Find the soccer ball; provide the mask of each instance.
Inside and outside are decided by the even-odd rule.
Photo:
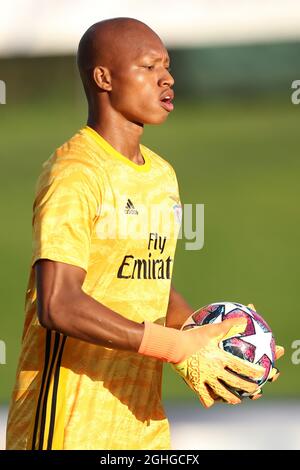
[[[181,329],[185,330],[202,325],[219,323],[226,319],[235,318],[247,318],[247,325],[244,332],[235,336],[221,341],[219,346],[226,351],[240,358],[262,366],[265,370],[263,377],[255,382],[260,388],[267,380],[275,361],[275,341],[270,328],[264,319],[255,311],[248,307],[239,303],[231,302],[219,302],[205,306],[193,313],[185,323]],[[239,396],[248,396],[249,394],[235,390]]]

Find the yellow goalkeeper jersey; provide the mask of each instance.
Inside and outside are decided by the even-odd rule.
[[[180,225],[180,204],[176,177],[173,169],[166,161],[141,144],[144,165],[135,164],[118,152],[92,128],[84,127],[63,145],[44,163],[42,173],[38,181],[33,213],[33,253],[25,306],[26,312],[21,351],[16,381],[11,400],[7,430],[7,449],[166,449],[170,447],[169,426],[161,402],[161,385],[162,365],[160,361],[137,354],[97,346],[42,328],[37,317],[36,286],[34,264],[38,259],[48,259],[81,267],[87,272],[82,290],[98,301],[129,319],[138,322],[146,320],[163,324],[167,310],[176,243]]]

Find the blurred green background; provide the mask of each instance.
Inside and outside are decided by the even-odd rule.
[[[163,126],[146,128],[142,142],[171,162],[177,172],[182,203],[203,203],[205,207],[205,245],[201,251],[186,251],[184,239],[178,242],[173,284],[195,308],[220,300],[252,302],[272,327],[277,343],[286,346],[286,356],[280,361],[281,377],[276,384],[267,385],[265,396],[298,396],[300,392],[299,367],[291,363],[292,341],[300,338],[300,319],[297,294],[300,275],[299,260],[299,202],[300,190],[299,127],[300,107],[291,104],[291,82],[298,78],[300,44],[282,44],[177,50],[172,51],[172,72],[177,80],[175,110]],[[7,403],[14,380],[24,318],[24,299],[31,256],[31,213],[35,183],[44,162],[53,150],[85,124],[86,107],[73,57],[50,57],[46,58],[17,58],[0,60],[0,78],[7,83],[7,104],[0,106],[1,128],[1,181],[0,190],[1,212],[1,306],[0,337],[6,344],[6,365],[0,365],[0,403]],[[193,399],[192,395],[180,379],[167,366],[164,381],[164,396],[168,399]]]

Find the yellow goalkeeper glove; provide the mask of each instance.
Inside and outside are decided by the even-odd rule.
[[[178,364],[173,364],[172,367],[182,376],[185,381],[198,396],[203,406],[207,408],[213,405],[218,397],[224,401],[231,404],[237,404],[241,402],[240,398],[226,388],[226,385],[253,394],[257,391],[257,384],[250,380],[261,378],[264,372],[264,368],[258,365],[252,364],[233,355],[221,349],[219,345],[223,340],[244,332],[247,321],[243,319],[236,319],[236,326],[227,327],[233,323],[227,323],[231,320],[226,320],[210,329],[202,348],[182,362]],[[206,329],[207,325],[187,330],[186,333],[197,330]],[[248,380],[239,376],[249,377]]]

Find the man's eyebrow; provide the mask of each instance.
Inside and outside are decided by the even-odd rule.
[[[159,62],[161,61],[168,62],[169,64],[170,60],[169,56],[162,57],[162,56],[154,52],[144,52],[146,53],[142,54],[142,58],[149,58],[155,62]]]

